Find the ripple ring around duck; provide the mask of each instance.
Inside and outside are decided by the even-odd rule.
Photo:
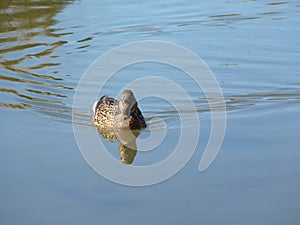
[[[172,153],[163,160],[154,164],[143,166],[123,165],[108,152],[96,133],[94,129],[84,129],[83,122],[78,120],[78,113],[91,114],[91,107],[108,80],[113,74],[126,67],[136,63],[149,62],[154,62],[166,64],[179,69],[192,79],[199,87],[205,95],[210,108],[211,118],[211,126],[210,135],[203,154],[199,164],[199,171],[201,172],[207,169],[215,159],[220,150],[224,138],[226,127],[226,109],[223,94],[217,79],[203,60],[196,54],[190,50],[182,46],[170,42],[149,40],[134,42],[119,46],[107,52],[95,60],[84,73],[78,85],[74,96],[72,117],[73,125],[73,130],[77,145],[83,157],[92,169],[105,178],[116,183],[131,186],[145,186],[161,182],[167,180],[183,168],[192,156],[197,146],[200,132],[199,114],[192,99],[184,88],[174,81],[160,76],[155,76],[141,77],[126,85],[125,89],[133,89],[138,101],[149,96],[158,97],[167,101],[176,109],[181,121],[193,121],[189,125],[188,130],[185,126],[181,126],[181,130],[180,137],[176,146]],[[146,146],[143,150],[150,150],[163,141],[163,137],[156,137],[156,135],[151,135],[146,140],[140,140],[139,144]],[[167,98],[166,92],[171,91],[175,91],[185,98],[185,108],[189,109],[189,114],[184,113],[182,108],[178,107],[178,103],[175,98]],[[164,83],[164,88],[157,93],[150,93],[148,95],[146,90],[140,91],[135,87],[142,86],[146,83],[148,86],[160,83]],[[91,83],[96,82],[98,85],[91,87]]]

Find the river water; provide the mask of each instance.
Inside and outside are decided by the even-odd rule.
[[[300,118],[300,79],[299,72],[300,58],[299,23],[300,3],[296,1],[229,1],[219,0],[211,2],[197,1],[138,2],[132,1],[39,1],[0,1],[0,115],[1,129],[0,174],[1,178],[0,197],[0,224],[216,224],[299,224],[300,218],[300,163]],[[129,83],[141,77],[156,76],[172,79],[187,92],[195,106],[201,130],[194,154],[185,166],[171,178],[158,184],[142,187],[131,187],[114,183],[97,174],[85,161],[80,152],[73,131],[72,121],[73,99],[79,82],[87,68],[100,56],[120,45],[143,40],[150,40],[170,42],[183,46],[201,57],[215,75],[222,89],[226,106],[227,122],[226,133],[218,156],[206,171],[199,173],[198,166],[209,137],[211,126],[211,112],[206,97],[185,73],[173,67],[152,62],[133,65],[119,71],[105,84],[92,84],[102,86],[101,94],[115,96]],[[156,134],[167,133],[165,140],[155,151],[137,152],[133,165],[150,165],[164,159],[171,154],[181,134],[180,116],[174,107],[164,100],[150,98],[138,102],[149,126]],[[75,115],[84,130],[93,131],[90,121],[92,113],[91,108],[85,112],[75,111]],[[138,89],[140,94],[162,92],[165,83],[145,84]],[[119,160],[118,143],[102,140],[113,156]],[[171,91],[168,96],[179,101],[181,109],[189,110],[183,97]],[[187,119],[184,124],[190,132],[189,137],[198,136],[191,123],[192,119]],[[146,139],[149,135],[149,128],[139,134]]]

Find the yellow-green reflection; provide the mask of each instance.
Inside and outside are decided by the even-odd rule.
[[[103,130],[97,129],[98,133],[105,139],[111,142],[118,142],[120,143],[119,148],[119,153],[121,162],[125,164],[132,164],[137,153],[138,149],[137,150],[136,140],[140,133],[140,131],[138,130],[129,130],[125,129],[113,130]]]
[[[61,99],[68,97],[68,90],[74,89],[65,84],[64,75],[60,73],[61,60],[57,59],[59,57],[55,50],[68,42],[61,40],[58,32],[62,28],[55,28],[57,21],[55,18],[57,14],[63,10],[66,5],[72,2],[64,0],[40,0],[34,1],[30,0],[20,1],[11,1],[0,1],[0,76],[2,97],[0,100],[0,107],[14,109],[25,109],[32,108],[44,112],[46,111],[53,116],[55,113],[60,114],[66,111],[71,111]]]
[[[9,30],[19,31],[26,30],[34,28],[47,28],[50,26],[55,24],[54,16],[63,9],[66,4],[71,1],[53,0],[40,0],[36,1],[28,0],[22,1],[0,1],[0,9],[2,13],[0,15],[1,26],[0,27],[0,32],[5,32]],[[38,34],[40,32],[33,31],[31,32],[27,32],[25,38],[29,38]]]

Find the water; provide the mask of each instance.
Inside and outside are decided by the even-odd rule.
[[[36,1],[32,2],[4,1],[0,3],[0,63],[0,85],[1,157],[0,220],[2,224],[225,224],[298,224],[300,219],[299,182],[300,81],[299,70],[300,59],[299,22],[300,4],[296,1],[275,2],[271,1],[220,1],[211,2],[175,1],[161,2],[69,1]],[[217,78],[223,91],[227,108],[227,130],[220,153],[209,169],[202,173],[198,173],[198,165],[209,136],[211,118],[208,104],[203,94],[183,72],[166,65],[147,63],[133,65],[116,73],[102,90],[113,97],[128,83],[142,76],[162,76],[176,81],[186,90],[196,106],[201,126],[199,141],[194,155],[183,169],[167,181],[147,187],[134,188],[115,184],[98,175],[85,163],[76,144],[72,128],[72,111],[73,97],[78,83],[88,66],[99,56],[119,45],[142,40],[158,40],[175,42],[195,52],[207,63]],[[157,133],[167,131],[165,142],[157,149],[148,153],[138,152],[134,160],[134,165],[147,165],[163,160],[171,153],[180,132],[180,118],[172,106],[163,100],[144,99],[139,104],[150,127],[156,129]],[[85,122],[91,119],[91,114],[78,114],[84,130],[94,129]],[[144,92],[157,93],[163,88],[163,84],[144,87]],[[118,143],[103,142],[109,146],[111,154],[118,158]],[[173,93],[169,94],[180,101],[184,110],[185,99]],[[169,128],[164,127],[155,117],[163,119]],[[145,130],[139,136],[146,138],[149,132]]]

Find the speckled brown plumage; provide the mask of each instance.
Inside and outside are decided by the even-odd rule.
[[[124,90],[119,101],[113,98],[107,96],[103,96],[100,100],[95,102],[94,109],[93,124],[102,129],[142,129],[146,127],[145,120],[139,108],[135,98],[131,90]]]

